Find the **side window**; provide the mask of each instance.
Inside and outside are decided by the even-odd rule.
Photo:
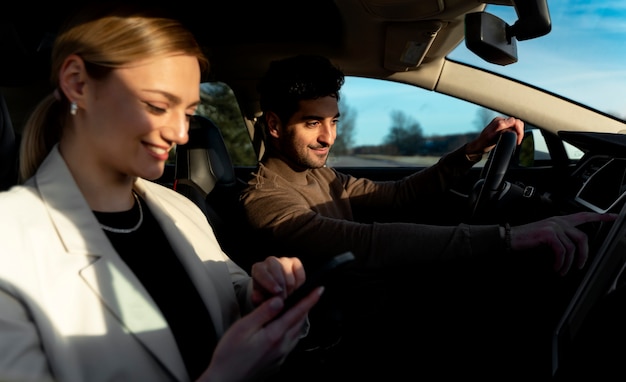
[[[347,77],[340,95],[340,117],[336,141],[328,165],[339,167],[343,166],[416,167],[428,166],[434,163],[442,156],[475,138],[480,132],[498,113],[465,101],[429,91],[410,85],[389,81],[355,77]]]
[[[229,86],[220,82],[208,82],[200,84],[201,103],[198,108],[196,113],[209,118],[218,126],[222,134],[234,165],[237,166],[252,166],[256,165],[256,159],[252,145],[237,100]]]
[[[341,115],[335,143],[328,161],[328,166],[373,167],[420,167],[432,165],[442,156],[473,139],[497,113],[470,103],[415,87],[390,81],[353,77],[347,77],[342,89],[339,107]],[[235,166],[256,166],[256,157],[237,100],[229,86],[220,82],[206,82],[201,84],[201,104],[197,110],[197,114],[205,116],[214,121],[220,129]]]
[[[347,77],[341,92],[339,107],[341,115],[335,142],[328,162],[328,166],[341,167],[423,167],[432,165],[442,156],[475,138],[494,117],[502,114],[468,102],[408,85],[384,80],[354,77]],[[201,104],[196,112],[213,120],[220,129],[235,166],[256,166],[256,157],[237,100],[229,86],[220,82],[201,83]],[[544,161],[550,158],[544,139],[538,130],[533,130],[532,139],[525,143],[532,145],[533,159],[525,164],[532,166],[535,160]],[[583,153],[566,143],[566,150],[571,159],[579,159]],[[476,166],[484,165],[486,158]]]
[[[579,160],[583,157],[585,153],[581,150],[570,144],[566,142],[564,142],[566,151],[570,160]]]
[[[519,161],[519,165],[523,167],[529,167],[540,166],[550,162],[552,158],[550,154],[546,140],[540,130],[535,127],[532,127],[526,130],[524,139],[521,145]],[[566,154],[571,161],[578,161],[583,157],[584,152],[572,145],[566,142],[563,142]]]
[[[327,165],[338,167],[424,167],[434,163],[442,156],[475,138],[494,117],[506,115],[469,102],[409,85],[385,80],[355,77],[347,77],[341,91],[339,106],[341,116],[339,122],[336,140]],[[531,166],[551,159],[544,139],[538,130],[534,130],[531,139],[525,143],[532,145],[532,158],[530,151],[523,155],[527,159],[526,166]],[[580,159],[584,153],[565,142],[566,151],[571,160]],[[480,167],[486,163],[486,156],[476,166]]]

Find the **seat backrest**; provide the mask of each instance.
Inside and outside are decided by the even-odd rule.
[[[231,159],[219,128],[208,118],[195,115],[190,124],[188,144],[177,146],[176,159],[175,181],[177,185],[192,184],[204,198],[216,188],[227,190],[237,186],[237,180]]]
[[[240,179],[236,175],[231,158],[219,128],[208,118],[195,115],[190,124],[188,144],[177,146],[175,170],[174,189],[187,197],[197,204],[207,217],[224,252],[246,270],[250,270],[249,266],[258,259],[255,255],[254,241],[249,238],[253,233],[245,218],[243,208],[239,202],[240,193],[246,184]]]
[[[15,133],[4,96],[0,92],[0,191],[5,190],[18,183],[18,140]]]

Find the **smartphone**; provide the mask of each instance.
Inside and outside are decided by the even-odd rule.
[[[296,304],[303,298],[310,294],[316,287],[324,285],[329,279],[332,274],[343,266],[355,260],[355,256],[352,252],[348,251],[335,256],[325,262],[320,266],[306,272],[306,281],[290,295],[286,298],[284,307],[275,319],[279,317]]]

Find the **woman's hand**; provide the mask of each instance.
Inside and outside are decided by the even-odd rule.
[[[271,256],[266,258],[263,262],[257,262],[252,266],[251,275],[253,279],[253,285],[252,302],[255,306],[260,304],[264,301],[273,296],[279,296],[284,299],[294,291],[298,287],[304,283],[306,277],[304,268],[301,262],[298,258],[290,257],[277,257]]]
[[[282,258],[270,257],[264,261],[253,265],[252,272],[254,287],[253,296],[260,304],[257,308],[233,324],[226,332],[217,345],[209,367],[198,381],[244,381],[257,380],[273,371],[295,347],[302,335],[303,326],[309,311],[319,301],[324,287],[317,288],[278,318],[273,320],[282,310],[285,298],[305,281],[305,273],[302,264],[298,258]]]

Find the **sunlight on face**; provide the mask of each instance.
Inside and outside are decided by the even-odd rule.
[[[279,138],[279,146],[284,155],[297,165],[304,168],[319,168],[324,166],[328,158],[329,152],[335,140],[337,131],[337,124],[339,116],[338,103],[337,98],[327,96],[318,99],[299,101],[300,108],[290,119]]]
[[[189,118],[193,115],[199,102],[200,69],[197,59],[191,56],[178,55],[161,57],[115,70],[102,81],[91,81],[93,88],[87,88],[88,94],[84,122],[89,135],[90,156],[96,157],[95,171],[108,171],[125,176],[137,176],[149,179],[155,179],[162,175],[165,162],[168,158],[169,152],[176,144],[185,144],[188,139]]]

